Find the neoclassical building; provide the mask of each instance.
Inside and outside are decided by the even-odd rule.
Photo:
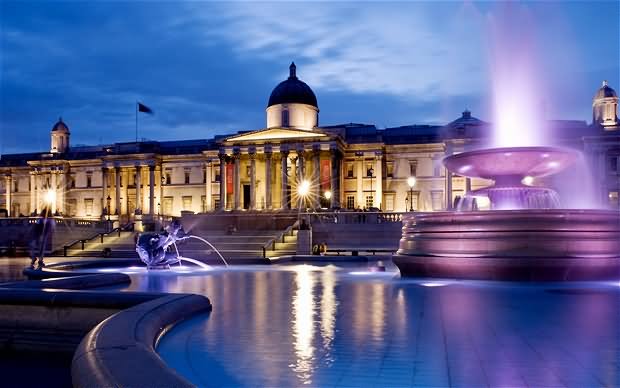
[[[202,140],[172,141],[151,141],[71,147],[69,127],[60,118],[51,131],[50,152],[4,155],[0,158],[1,188],[0,207],[7,216],[31,215],[49,205],[54,213],[70,217],[130,219],[136,214],[178,216],[184,211],[196,213],[218,211],[282,211],[299,208],[341,208],[352,209],[375,208],[388,212],[410,210],[433,211],[450,209],[456,197],[490,183],[447,174],[441,162],[445,156],[485,144],[490,137],[491,125],[476,118],[468,111],[446,125],[409,125],[382,129],[366,124],[319,125],[319,103],[312,89],[297,77],[294,62],[288,78],[276,86],[268,99],[265,128]],[[605,82],[593,98],[593,122],[561,120],[550,122],[551,132],[561,143],[584,151],[601,206],[617,208],[620,182],[620,127],[617,116],[618,96]],[[300,198],[298,189],[305,180],[309,193]],[[412,188],[407,183],[409,177],[416,177]]]

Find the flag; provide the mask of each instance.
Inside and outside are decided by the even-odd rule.
[[[138,110],[139,112],[143,112],[149,114],[154,114],[154,113],[151,108],[139,102],[138,103]]]

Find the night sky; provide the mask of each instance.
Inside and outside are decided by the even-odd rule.
[[[318,97],[321,125],[351,122],[371,123],[379,127],[429,123],[442,124],[457,118],[466,107],[478,118],[491,120],[493,32],[505,27],[513,37],[528,36],[531,58],[542,77],[539,95],[549,119],[591,120],[591,99],[604,78],[619,91],[620,4],[616,1],[500,3],[449,2],[345,3],[190,2],[186,3],[134,1],[1,2],[0,7],[0,115],[1,135],[0,152],[8,153],[49,150],[49,131],[60,115],[71,129],[71,145],[132,141],[135,137],[135,103],[137,99],[155,111],[155,116],[140,115],[140,137],[155,140],[172,140],[210,138],[214,135],[261,128],[265,125],[265,109],[271,90],[288,75],[288,65],[295,60],[298,76],[312,87]]]

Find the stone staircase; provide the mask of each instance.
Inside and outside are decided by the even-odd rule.
[[[297,240],[297,230],[290,230],[283,236],[283,231],[273,230],[260,230],[256,231],[244,230],[229,234],[223,231],[210,231],[195,232],[197,236],[206,239],[219,251],[226,260],[235,261],[262,261],[264,256],[268,258],[286,255],[291,255],[296,252]],[[84,243],[84,250],[81,243],[74,244],[71,248],[67,249],[67,257],[104,257],[107,250],[107,257],[121,257],[125,258],[138,257],[135,250],[134,233],[122,231],[119,236],[117,232],[103,237],[103,244],[100,237]],[[219,264],[221,260],[211,249],[208,245],[197,239],[192,238],[178,242],[177,246],[181,255],[211,263]],[[59,256],[65,252],[57,252]]]

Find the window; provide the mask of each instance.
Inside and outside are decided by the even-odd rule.
[[[283,110],[282,113],[282,126],[285,127],[289,126],[289,111],[287,110]]]
[[[373,207],[374,200],[374,196],[370,195],[366,196],[366,207],[367,209]]]
[[[202,171],[203,183],[207,183],[206,170],[207,172],[206,168],[203,168]]]
[[[92,176],[91,174],[87,174],[86,181],[86,187],[88,188],[92,187]]]
[[[220,174],[219,165],[216,171],[215,169],[214,180],[216,182],[220,182],[221,179]]]
[[[351,195],[348,195],[346,199],[346,203],[347,209],[354,209],[355,207],[355,197]]]
[[[85,208],[85,215],[88,216],[92,216],[93,212],[93,199],[89,198],[84,200]]]
[[[414,177],[417,176],[417,161],[415,160],[411,161],[409,161],[410,173],[409,177],[410,176]]]
[[[170,215],[172,214],[173,202],[173,197],[164,197],[163,206],[163,214],[166,215]]]
[[[387,177],[393,178],[394,163],[392,162],[387,162],[386,167],[386,171]]]
[[[220,207],[220,200],[219,196],[214,196],[213,199],[214,209],[219,209]]]
[[[349,178],[353,178],[354,176],[354,167],[353,163],[346,163],[346,177]]]
[[[385,196],[385,210],[388,211],[394,211],[394,195],[392,194],[390,194]]]
[[[171,172],[167,171],[165,173],[165,183],[166,185],[170,185],[171,183]]]
[[[16,178],[16,180],[14,180],[14,192],[18,192],[19,190],[19,182]]]
[[[192,196],[183,196],[182,198],[183,206],[182,210],[191,210],[192,206]]]
[[[70,188],[75,188],[76,186],[76,180],[74,175],[71,175],[70,180]]]
[[[184,172],[184,182],[185,184],[189,184],[190,182],[190,170],[187,170],[187,168]]]

